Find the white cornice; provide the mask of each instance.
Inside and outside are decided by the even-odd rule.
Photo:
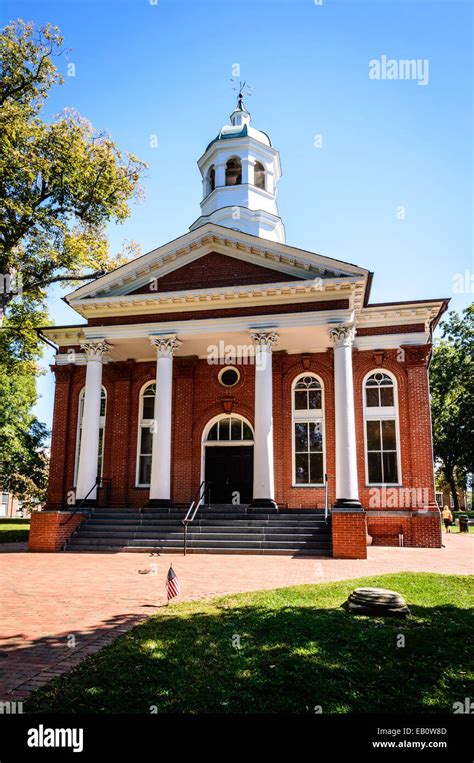
[[[148,279],[152,270],[162,276],[186,263],[185,255],[194,255],[194,259],[210,251],[217,251],[243,258],[247,255],[257,264],[306,278],[310,278],[318,275],[323,276],[325,272],[334,273],[343,276],[359,276],[366,279],[368,274],[367,270],[354,265],[323,256],[313,252],[298,249],[210,223],[208,223],[128,263],[120,268],[81,287],[70,294],[66,298],[69,303],[95,294],[100,291],[120,289],[125,285],[133,289],[138,288],[140,279]]]
[[[358,306],[363,298],[364,281],[358,279],[349,278],[345,279],[310,280],[303,281],[198,290],[178,292],[154,293],[94,298],[83,300],[71,300],[70,305],[82,315],[89,318],[94,317],[164,313],[172,311],[188,312],[198,309],[209,309],[212,319],[212,310],[220,308],[247,307],[294,303],[309,301],[326,301],[336,299],[348,299],[351,307]]]
[[[429,331],[431,323],[437,316],[443,304],[443,300],[438,301],[422,302],[409,304],[377,305],[364,307],[361,311],[357,318],[357,323],[360,328],[379,327],[390,325],[404,325],[420,323],[424,324],[425,331]]]
[[[330,325],[353,321],[353,309],[315,312],[303,312],[299,313],[243,316],[237,316],[225,318],[184,321],[177,320],[173,321],[101,326],[82,326],[74,331],[70,328],[52,327],[44,328],[43,332],[60,346],[75,345],[87,340],[101,338],[108,339],[113,345],[113,340],[119,338],[135,338],[144,337],[158,333],[173,333],[181,335],[186,335],[212,334],[221,335],[226,332],[233,332],[268,326],[289,327]]]
[[[410,345],[427,344],[430,340],[429,332],[406,332],[408,333],[384,334],[356,337],[354,343],[354,347],[359,350],[394,349],[398,349],[403,345]]]

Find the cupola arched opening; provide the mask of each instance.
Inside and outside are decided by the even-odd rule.
[[[238,185],[242,183],[242,165],[240,157],[232,157],[227,161],[226,165],[225,182],[226,186]]]
[[[207,195],[213,191],[214,191],[215,187],[215,167],[213,164],[209,169],[206,178],[206,195]]]
[[[257,160],[254,165],[254,185],[258,188],[265,190],[265,169],[262,163]]]

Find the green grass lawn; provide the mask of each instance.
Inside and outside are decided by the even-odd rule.
[[[4,519],[0,519],[0,542],[1,544],[5,543],[23,541],[27,541],[29,533],[30,521],[29,519],[12,519],[8,520]]]
[[[473,695],[468,670],[474,656],[472,611],[473,577],[407,573],[328,584],[311,585],[239,595],[191,603],[171,604],[65,675],[32,694],[25,707],[28,712],[149,713],[152,706],[165,713],[200,713],[314,712],[317,705],[326,713],[369,712],[452,712],[452,703]],[[404,595],[413,613],[407,620],[353,616],[341,608],[351,590],[360,585],[375,585],[395,589]],[[396,646],[402,634],[405,638],[405,647]]]
[[[459,527],[458,525],[452,525],[449,532],[457,534],[460,532]],[[470,534],[474,534],[474,525],[469,525],[468,528]],[[443,529],[443,535],[444,533],[444,527]],[[466,534],[467,536],[467,533],[463,533]]]

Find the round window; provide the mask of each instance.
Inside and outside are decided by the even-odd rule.
[[[236,368],[232,367],[226,367],[219,372],[218,379],[220,384],[226,387],[231,387],[235,386],[238,382],[240,378],[240,373]]]

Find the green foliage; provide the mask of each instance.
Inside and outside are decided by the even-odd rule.
[[[106,133],[96,131],[88,121],[72,110],[66,110],[50,123],[43,121],[41,112],[51,88],[64,82],[53,61],[64,53],[59,29],[49,24],[36,29],[32,23],[19,20],[6,26],[0,36],[0,326],[0,481],[19,497],[42,497],[47,463],[42,451],[46,430],[30,413],[36,400],[35,379],[38,373],[37,361],[41,354],[35,329],[48,320],[42,306],[50,284],[88,280],[123,263],[128,258],[126,251],[110,256],[106,236],[106,226],[112,222],[122,222],[130,215],[129,200],[140,196],[139,179],[146,165],[132,154],[123,154]],[[128,246],[129,256],[136,253],[133,243]]]
[[[15,542],[23,542],[28,540],[29,532],[29,520],[12,520],[8,522],[0,519],[0,544]]]
[[[0,273],[12,288],[3,290],[3,309],[19,291],[36,299],[44,298],[47,286],[53,283],[88,279],[122,264],[123,256],[109,256],[106,234],[107,223],[124,221],[130,215],[129,198],[140,196],[139,179],[146,165],[132,154],[123,154],[106,133],[96,131],[88,121],[72,110],[67,110],[50,125],[41,119],[41,109],[52,85],[63,83],[52,59],[61,54],[62,39],[57,29],[48,25],[39,29],[37,35],[32,24],[18,21],[4,28],[0,41],[0,179]]]
[[[41,354],[41,349],[35,327],[46,320],[46,312],[36,303],[26,299],[12,303],[0,333],[0,484],[3,490],[11,492],[24,501],[26,507],[30,507],[36,503],[44,500],[47,475],[47,460],[44,450],[44,444],[47,434],[47,428],[36,419],[32,413],[32,408],[36,401],[36,378],[38,374],[37,361]]]
[[[442,326],[442,339],[435,342],[430,369],[430,378],[434,456],[446,481],[451,487],[456,510],[457,506],[456,489],[465,488],[467,475],[473,469],[474,459],[474,304],[464,310],[461,316],[452,311]]]

